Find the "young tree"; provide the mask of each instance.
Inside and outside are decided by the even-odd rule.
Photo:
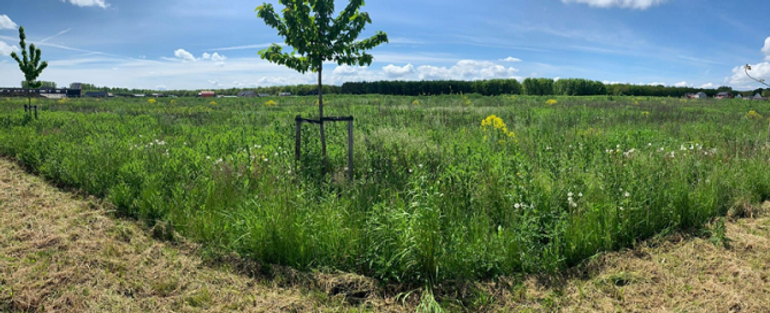
[[[43,83],[36,81],[39,76],[48,65],[46,61],[41,62],[41,50],[33,44],[30,45],[28,53],[25,40],[26,38],[24,28],[20,26],[19,30],[20,44],[22,52],[22,58],[20,59],[18,55],[14,52],[11,53],[11,57],[16,60],[25,76],[26,85],[28,100],[28,104],[31,105],[31,101],[30,88],[35,89],[40,88]]]
[[[324,167],[326,163],[326,144],[323,117],[322,76],[324,61],[332,61],[340,65],[352,65],[367,66],[371,64],[373,56],[365,52],[384,42],[388,42],[387,34],[379,31],[372,37],[358,41],[357,37],[371,21],[368,13],[359,11],[365,0],[350,0],[347,6],[337,17],[333,17],[335,9],[334,0],[279,0],[285,8],[281,16],[276,13],[272,4],[265,3],[256,9],[257,15],[269,26],[277,30],[279,35],[284,37],[286,44],[294,49],[291,53],[283,52],[282,47],[276,44],[259,52],[262,59],[288,67],[301,73],[305,73],[309,71],[318,73],[318,98],[321,142]]]

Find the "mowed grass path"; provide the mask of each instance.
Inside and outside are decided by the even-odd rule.
[[[246,276],[241,271],[229,270],[226,262],[212,268],[200,258],[193,245],[180,242],[174,244],[152,240],[150,231],[134,222],[116,218],[96,202],[58,190],[34,176],[25,173],[13,163],[0,159],[0,312],[339,312],[352,311],[391,312],[414,311],[419,299],[414,295],[404,302],[374,285],[368,285],[370,294],[364,299],[350,299],[343,293],[334,295],[334,289],[351,282],[366,285],[367,279],[348,274],[302,274],[286,269],[270,278]],[[437,290],[438,299],[449,311],[530,312],[770,312],[770,239],[770,223],[765,209],[755,208],[756,217],[727,223],[728,247],[714,245],[706,239],[675,234],[644,242],[632,250],[604,254],[558,276],[542,276],[502,277],[498,283],[486,282],[468,286],[460,293]]]

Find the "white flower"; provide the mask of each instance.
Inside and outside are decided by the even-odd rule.
[[[630,193],[629,192],[625,192],[624,195],[624,197],[629,198],[630,197]]]
[[[620,208],[619,206],[619,210],[622,211],[625,209],[621,206]]]
[[[268,162],[268,159],[266,158],[265,157],[264,162]]]
[[[206,156],[207,161],[208,160],[212,158],[210,156]]]
[[[276,152],[274,155],[275,155],[276,157],[280,154]]]
[[[419,166],[418,164],[419,168],[423,168],[423,164],[419,164]]]
[[[584,196],[582,195],[584,194],[580,193],[577,195],[582,198]]]
[[[514,207],[517,209],[520,209],[521,208],[521,204],[517,203],[515,205],[514,203]]]
[[[574,208],[578,207],[577,206],[577,204],[573,202],[574,203],[569,204]]]
[[[568,195],[568,197],[571,197],[569,198],[573,197],[573,193],[571,192],[569,192]]]

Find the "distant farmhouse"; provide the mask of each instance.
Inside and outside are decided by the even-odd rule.
[[[205,98],[212,98],[216,96],[215,92],[213,91],[202,91],[198,93],[198,97]]]
[[[686,98],[691,99],[707,99],[708,97],[706,93],[704,92],[699,92],[695,94],[689,94],[685,95]]]
[[[242,91],[237,93],[237,97],[257,97],[257,95],[256,91]]]
[[[729,92],[719,92],[715,97],[715,99],[731,99],[733,98],[733,94]]]
[[[293,95],[289,92],[280,92],[279,95],[279,96],[283,97],[286,96],[290,96]]]

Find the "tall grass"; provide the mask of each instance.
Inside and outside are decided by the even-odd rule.
[[[770,156],[766,135],[766,120],[746,113],[770,116],[769,103],[749,101],[697,102],[663,98],[571,98],[507,97],[435,97],[341,96],[329,97],[329,115],[355,115],[355,182],[345,180],[347,128],[336,124],[328,129],[331,175],[320,178],[320,147],[316,127],[303,125],[303,157],[300,169],[293,166],[294,115],[313,116],[315,98],[271,98],[278,105],[265,105],[265,99],[218,99],[217,104],[195,99],[162,100],[153,105],[144,100],[73,100],[45,103],[39,121],[23,116],[21,100],[0,100],[0,153],[17,159],[44,177],[110,200],[122,213],[151,222],[164,221],[192,240],[262,261],[302,268],[333,268],[361,273],[392,282],[427,283],[488,278],[521,272],[553,272],[574,265],[599,252],[621,248],[662,231],[697,228],[734,207],[770,199],[770,172],[765,169]],[[490,114],[499,117],[507,129],[481,126]]]

